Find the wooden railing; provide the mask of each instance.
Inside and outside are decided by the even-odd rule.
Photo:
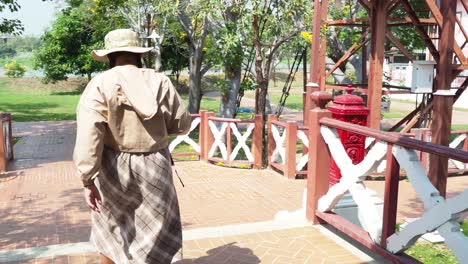
[[[451,131],[451,135],[453,139],[449,145],[450,148],[456,149],[457,148],[468,152],[468,130],[462,130],[458,131]],[[431,142],[431,132],[430,128],[416,128],[412,129],[410,133],[398,133],[402,135],[426,142]],[[462,174],[468,171],[468,164],[458,161],[450,159],[449,162],[449,174]],[[418,156],[426,172],[430,171],[429,170],[429,153],[417,151]],[[379,167],[377,172],[380,173],[385,170],[385,159]],[[368,138],[366,143],[370,143],[375,140],[372,138]],[[365,144],[371,146],[373,144]]]
[[[260,115],[255,115],[252,120],[247,120],[223,118],[215,117],[213,112],[202,110],[200,114],[192,115],[192,122],[190,130],[187,134],[176,137],[170,144],[169,148],[173,156],[199,156],[201,160],[208,161],[217,164],[240,164],[259,169],[262,167],[262,130],[263,122]],[[178,153],[174,151],[177,146],[184,142],[189,144],[194,151]],[[198,143],[190,135],[195,132],[198,126]],[[241,159],[239,153],[243,151],[245,158]]]
[[[186,134],[178,136],[171,141],[169,145],[169,149],[173,156],[185,156],[200,157],[201,150],[200,145],[201,134],[200,132],[201,114],[192,114],[192,119],[191,126],[189,130]],[[183,143],[188,144],[191,150],[194,151],[174,152],[175,148]],[[197,138],[190,135],[194,135],[198,131],[198,137],[197,142],[192,138]]]
[[[258,169],[262,168],[262,129],[263,123],[261,115],[255,115],[252,120],[248,120],[232,119],[215,117],[213,113],[207,113],[205,124],[206,141],[207,145],[205,157],[208,161],[215,163],[230,164],[245,164]],[[242,149],[245,155],[245,159],[239,159],[239,153]]]
[[[276,115],[269,115],[267,128],[268,156],[268,165],[272,168],[282,173],[288,178],[293,179],[299,174],[303,177],[307,177],[307,168],[308,156],[307,149],[309,145],[308,130],[308,127],[298,126],[297,122],[292,121],[286,122],[279,122]],[[297,146],[300,140],[302,148]],[[300,155],[298,160],[298,154]]]
[[[13,148],[13,140],[11,118],[11,113],[0,113],[0,125],[1,123],[0,130],[0,172],[5,172],[7,169],[7,162],[14,159]]]
[[[460,261],[468,259],[468,239],[461,233],[457,217],[460,213],[468,211],[468,190],[450,199],[445,199],[431,183],[415,151],[441,156],[464,163],[468,163],[468,152],[417,140],[401,134],[384,132],[331,119],[331,113],[325,109],[317,108],[309,112],[309,125],[321,129],[310,129],[309,134],[310,146],[309,151],[307,217],[315,223],[326,222],[345,233],[353,239],[377,253],[382,255],[396,263],[417,263],[417,261],[402,252],[410,246],[423,234],[436,230],[445,238],[446,243]],[[400,169],[405,171],[410,182],[423,203],[426,210],[419,219],[409,224],[395,234],[396,227],[397,205]],[[348,131],[363,136],[374,138],[376,142],[361,163],[353,165],[337,135],[336,129]],[[363,184],[363,179],[377,168],[381,161],[386,159],[385,192],[383,200],[383,211],[371,202],[376,194]],[[359,214],[363,216],[360,220],[361,227],[356,225],[331,211],[346,192],[350,193],[357,205]],[[339,183],[329,187],[330,157],[335,160],[343,175]]]
[[[460,130],[458,131],[450,131],[453,139],[449,145],[450,148],[457,149],[461,149],[468,152],[468,130]],[[428,128],[418,128],[416,129],[412,129],[411,132],[412,136],[416,139],[427,142],[431,142],[431,130]],[[449,167],[449,173],[465,173],[468,169],[468,164],[456,160],[450,159],[450,164],[454,165]],[[419,156],[424,168],[425,168],[426,172],[429,170],[429,155],[424,152],[418,152]]]

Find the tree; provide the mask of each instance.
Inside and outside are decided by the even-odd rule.
[[[117,13],[121,16],[124,17],[130,27],[139,34],[142,39],[147,39],[141,44],[148,46],[152,46],[155,48],[152,52],[154,61],[147,59],[146,61],[147,67],[153,67],[158,72],[162,72],[162,62],[161,58],[162,46],[164,42],[168,28],[168,22],[172,18],[170,13],[158,12],[156,11],[160,1],[152,0],[95,0],[96,6],[96,12],[100,14]]]
[[[23,77],[27,69],[23,66],[19,64],[16,60],[14,60],[4,66],[5,72],[5,74],[9,77],[16,78]]]
[[[22,25],[20,20],[16,19],[11,19],[1,18],[0,25],[0,33],[6,33],[16,35],[20,35],[24,29],[23,25]],[[6,9],[7,9],[11,12],[16,12],[22,7],[18,4],[17,0],[0,0],[0,12],[2,12]],[[41,0],[44,1],[49,1],[47,0]]]
[[[18,19],[10,19],[2,18],[2,20],[0,23],[0,33],[9,33],[17,35],[21,33],[24,29],[24,28],[21,23]],[[10,10],[10,12],[16,12],[19,10],[20,6],[15,0],[0,0],[0,12],[2,12],[6,9]]]
[[[301,0],[279,1],[254,0],[252,3],[251,18],[253,46],[255,53],[255,77],[257,86],[256,93],[256,114],[262,114],[266,119],[266,101],[272,64],[277,51],[284,44],[296,37],[300,37],[300,32],[306,28],[306,22],[311,21],[310,17],[311,7],[308,5],[310,1]]]
[[[83,2],[75,6],[71,6],[61,11],[61,12],[49,31],[44,34],[41,38],[42,45],[37,51],[35,55],[36,63],[36,67],[44,70],[45,76],[44,81],[52,81],[65,80],[69,74],[85,75],[90,79],[93,72],[105,70],[107,66],[103,63],[94,61],[90,55],[92,50],[104,48],[103,38],[110,30],[127,26],[122,18],[113,14],[106,17],[98,16],[88,11],[92,10],[92,3]]]
[[[211,18],[213,10],[220,1],[212,0],[183,0],[175,2],[173,1],[165,0],[158,3],[156,10],[160,13],[172,15],[178,19],[186,33],[189,43],[189,103],[188,108],[189,112],[194,113],[199,112],[202,95],[201,80],[204,74],[210,69],[212,65],[208,64],[203,65],[205,42],[208,35],[213,26]]]
[[[188,40],[187,35],[183,29],[178,21],[169,21],[165,40],[161,48],[161,54],[162,70],[169,71],[176,76],[176,87],[178,90],[179,79],[181,71],[189,66],[189,59]]]
[[[225,77],[219,88],[221,95],[221,100],[219,114],[221,117],[232,118],[235,116],[237,105],[237,98],[241,85],[242,70],[244,55],[244,51],[242,45],[245,41],[245,37],[250,29],[247,28],[248,22],[241,16],[247,8],[247,0],[234,0],[230,1],[220,1],[216,14],[219,16],[212,20],[216,28],[213,33],[214,45],[212,45],[215,50],[209,57],[217,57],[217,64],[221,64],[224,68]]]

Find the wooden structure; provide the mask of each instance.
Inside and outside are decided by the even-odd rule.
[[[418,156],[418,151],[444,157],[464,164],[468,163],[468,152],[430,143],[425,143],[402,134],[381,131],[333,119],[332,113],[324,107],[332,97],[325,92],[316,92],[311,95],[318,107],[309,112],[309,128],[309,154],[307,187],[308,191],[306,212],[308,219],[316,223],[326,222],[365,246],[395,263],[419,263],[402,252],[415,243],[420,236],[436,230],[444,237],[446,243],[461,263],[468,258],[468,240],[460,230],[458,215],[468,211],[468,189],[454,197],[446,200],[430,181]],[[404,170],[410,182],[424,205],[425,211],[421,217],[396,233],[396,220],[400,169]],[[354,164],[336,130],[343,131],[375,140],[374,144],[360,163]],[[375,171],[382,161],[386,161],[385,191],[382,210],[375,204],[376,193],[365,186],[362,179]],[[357,204],[360,226],[352,223],[347,219],[331,211],[347,191]],[[329,186],[330,161],[333,157],[343,176],[338,183]]]
[[[291,121],[287,122],[279,122],[277,115],[268,115],[267,134],[268,149],[267,154],[268,166],[276,171],[280,172],[288,178],[295,179],[299,174],[302,178],[307,177],[308,152],[309,142],[308,134],[309,129],[308,127],[300,126],[295,122]],[[298,149],[299,140],[303,149]]]
[[[261,115],[254,115],[252,120],[231,119],[215,117],[213,112],[203,110],[198,114],[192,114],[192,122],[191,127],[188,133],[174,138],[169,145],[169,149],[173,156],[187,156],[198,157],[202,160],[208,161],[216,164],[229,165],[235,164],[238,165],[244,165],[258,169],[262,169],[262,131],[263,123]],[[173,153],[175,148],[182,143],[188,144],[193,151],[185,152]],[[245,155],[245,159],[239,159],[239,153],[242,149]],[[198,136],[189,137],[198,131]],[[197,143],[191,138],[199,138]]]
[[[8,161],[12,160],[14,159],[13,148],[12,124],[11,114],[9,113],[0,113],[0,172],[7,172],[7,167]]]
[[[356,91],[367,94],[367,104],[370,109],[368,123],[371,128],[380,129],[381,109],[381,95],[390,91],[383,91],[383,76],[384,46],[386,38],[412,61],[416,57],[388,30],[392,27],[413,27],[421,38],[435,63],[436,74],[434,78],[433,92],[427,103],[419,105],[416,109],[395,126],[396,128],[432,111],[432,143],[439,145],[449,146],[449,142],[453,104],[460,96],[468,85],[468,77],[453,94],[451,88],[452,81],[464,70],[468,70],[468,61],[462,50],[468,48],[468,34],[460,20],[456,16],[457,3],[461,1],[463,7],[468,13],[468,4],[465,0],[441,1],[439,7],[434,0],[424,0],[426,7],[424,11],[430,13],[430,18],[422,18],[417,15],[420,10],[414,8],[409,0],[357,0],[357,4],[361,5],[367,12],[368,18],[353,19],[336,21],[328,21],[329,0],[314,0],[314,9],[313,37],[311,49],[310,76],[306,90],[306,96],[315,91],[324,91],[328,89],[341,90],[347,89],[344,85],[330,84],[326,83],[326,78],[335,70],[346,63],[351,56],[357,52],[362,51],[363,62],[363,81],[368,75],[368,82],[361,84],[352,84]],[[362,35],[336,63],[328,72],[325,65],[327,41],[321,35],[321,31],[324,26],[350,26],[362,28]],[[444,197],[448,171],[448,159],[442,156],[430,155],[430,165],[429,178]],[[465,39],[465,43],[457,43],[454,39],[455,26],[459,27]],[[306,124],[308,121],[308,112],[315,107],[312,102],[305,100],[304,109]],[[403,18],[398,18],[391,16],[396,9],[404,10],[407,16]],[[366,49],[368,42],[370,46],[368,62]],[[367,63],[370,69],[367,73]]]

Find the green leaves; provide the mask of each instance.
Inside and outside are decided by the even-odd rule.
[[[5,72],[5,74],[9,77],[17,78],[22,77],[25,73],[27,69],[23,66],[19,64],[16,60],[14,60],[4,66]]]
[[[70,74],[91,76],[92,73],[106,69],[108,65],[93,60],[91,54],[92,50],[102,48],[104,36],[117,25],[117,27],[126,27],[121,18],[115,18],[98,15],[89,11],[93,3],[89,1],[83,1],[78,7],[70,7],[61,11],[51,29],[41,37],[42,46],[35,52],[36,68],[44,69],[45,78],[43,80],[47,82],[52,81],[65,80]]]

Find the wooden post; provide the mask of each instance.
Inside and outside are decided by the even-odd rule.
[[[309,81],[313,83],[317,83],[320,88],[320,92],[325,90],[325,75],[326,47],[326,38],[321,37],[321,33],[322,25],[327,19],[328,11],[328,0],[314,0],[314,13],[313,28],[311,48],[310,72],[309,75],[310,76]]]
[[[421,152],[421,161],[422,165],[425,170],[426,173],[429,173],[430,165],[429,154],[425,152]],[[422,131],[422,138],[421,140],[425,142],[431,142],[432,139],[431,134],[432,136],[431,130],[427,128],[423,128]]]
[[[5,144],[5,140],[6,140],[3,133],[3,129],[4,123],[3,118],[3,114],[0,114],[0,172],[6,172],[6,168],[7,164],[6,161]]]
[[[270,166],[271,161],[271,157],[275,148],[276,148],[276,143],[274,139],[271,130],[272,132],[272,122],[278,120],[277,116],[274,114],[270,114],[268,115],[267,128],[267,165]]]
[[[254,159],[253,168],[256,169],[260,169],[262,168],[262,164],[263,138],[262,140],[263,132],[263,120],[262,115],[254,115],[254,121],[255,127],[253,132],[252,143],[252,152]]]
[[[213,112],[207,112],[206,115],[206,123],[205,138],[206,160],[207,162],[210,157],[209,156],[209,152],[214,142],[214,137],[212,132],[209,126],[209,118],[215,116]]]
[[[441,11],[443,18],[442,26],[440,29],[439,54],[440,58],[437,67],[437,73],[435,91],[433,95],[433,116],[431,128],[432,134],[432,143],[440,145],[448,146],[450,142],[451,123],[454,95],[450,91],[452,80],[453,53],[454,41],[455,20],[457,1],[441,1]],[[430,155],[430,159],[429,178],[434,186],[438,189],[441,195],[445,197],[448,172],[448,159],[437,155]]]
[[[307,189],[306,215],[308,220],[313,222],[313,224],[318,224],[319,220],[315,214],[318,204],[318,199],[327,193],[329,184],[328,176],[330,168],[330,154],[327,146],[320,132],[320,119],[325,118],[323,117],[331,118],[332,114],[328,110],[324,109],[326,104],[332,99],[331,95],[325,92],[314,92],[311,96],[318,107],[309,112],[309,157],[308,166]]]
[[[461,148],[465,151],[468,151],[468,133],[464,134],[466,135],[466,137],[464,141],[463,148]]]
[[[431,142],[431,133],[430,129],[426,128],[417,128],[415,129],[411,129],[411,132],[415,134],[415,139],[420,140],[424,142]],[[418,155],[419,158],[424,169],[426,173],[428,173],[430,164],[429,161],[429,154],[421,151],[417,151]]]
[[[464,141],[463,147],[461,148],[465,151],[468,151],[468,133],[466,133],[466,137]],[[464,167],[465,170],[468,169],[468,164],[465,164]]]
[[[8,122],[9,138],[8,138],[10,146],[10,160],[14,160],[14,154],[13,137],[12,122],[11,113],[5,113],[5,114],[7,117]]]
[[[380,243],[383,248],[386,248],[387,244],[387,238],[395,232],[396,228],[397,210],[398,196],[400,169],[400,167],[392,152],[393,145],[389,144],[387,150],[387,154],[386,159],[387,163],[385,181],[384,205],[383,212],[383,219],[382,228],[381,243]]]
[[[199,139],[200,153],[200,157],[199,155],[200,160],[206,160],[206,155],[205,153],[207,152],[205,144],[205,136],[206,132],[205,131],[207,127],[206,116],[207,110],[200,110],[200,115],[199,134]]]
[[[285,154],[284,171],[283,171],[285,176],[290,179],[295,179],[296,173],[296,154],[297,132],[297,123],[293,121],[287,121],[285,129],[286,136],[285,143]]]
[[[226,141],[227,159],[229,161],[231,161],[230,158],[232,151],[232,131],[230,125],[232,123],[228,122],[228,127],[226,129]]]
[[[307,121],[308,123],[308,115],[309,111],[315,108],[316,106],[312,100],[311,99],[310,95],[314,92],[319,91],[319,87],[317,83],[310,82],[306,84],[305,92],[303,95],[303,120],[304,126],[308,126]]]
[[[387,9],[388,1],[378,0],[373,1],[370,14],[371,18],[371,40],[370,63],[370,69],[368,87],[368,106],[370,109],[370,113],[368,117],[368,126],[375,129],[380,129],[381,111],[381,101],[382,93],[384,52],[385,36],[387,25]]]

